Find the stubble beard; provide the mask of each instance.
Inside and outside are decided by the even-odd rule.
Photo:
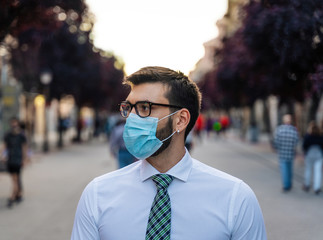
[[[170,117],[165,127],[161,129],[156,132],[156,137],[162,141],[163,140],[170,136],[173,132],[172,119],[172,117]],[[155,157],[162,153],[164,151],[168,148],[171,142],[172,138],[171,136],[170,138],[163,142],[163,143],[159,149],[153,154],[152,153],[151,157]]]

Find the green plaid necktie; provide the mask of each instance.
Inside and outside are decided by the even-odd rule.
[[[146,240],[165,240],[170,239],[171,224],[171,205],[169,196],[167,191],[168,185],[172,182],[173,178],[172,176],[165,174],[157,174],[152,177],[152,179],[155,183],[157,188],[157,193],[154,199],[151,209],[148,222],[146,233]]]

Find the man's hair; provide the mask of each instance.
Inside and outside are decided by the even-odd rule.
[[[180,106],[187,109],[190,113],[191,118],[185,132],[185,139],[194,126],[197,119],[200,111],[201,101],[201,94],[196,84],[181,72],[179,70],[178,72],[167,68],[154,66],[155,67],[145,67],[125,78],[124,83],[133,87],[133,86],[145,83],[161,83],[166,85],[170,89],[166,92],[165,97],[169,100],[169,104],[174,105]]]
[[[318,126],[315,121],[311,121],[309,124],[307,131],[308,134],[313,135],[320,135],[320,130]]]
[[[11,117],[9,121],[10,122],[19,122],[19,119],[16,117]]]

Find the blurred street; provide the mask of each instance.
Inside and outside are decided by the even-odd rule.
[[[70,145],[61,151],[53,152],[45,155],[40,153],[35,155],[31,163],[24,171],[23,178],[25,193],[25,199],[20,205],[16,205],[11,209],[6,208],[6,202],[10,192],[10,186],[9,178],[5,173],[0,173],[0,240],[46,240],[69,239],[73,223],[75,210],[82,191],[88,182],[95,177],[116,169],[116,162],[108,151],[108,142],[101,140],[92,140],[91,142],[78,145]],[[200,142],[197,138],[191,155],[207,164],[229,173],[242,179],[251,186],[257,196],[263,211],[269,240],[283,240],[287,239],[300,240],[314,240],[323,239],[323,230],[320,224],[323,218],[322,204],[323,200],[323,194],[317,196],[312,192],[306,193],[301,190],[303,169],[302,156],[298,156],[295,165],[295,175],[293,189],[288,193],[282,193],[281,188],[280,175],[275,153],[271,150],[265,138],[258,143],[253,145],[248,142],[244,142],[233,136],[219,139],[204,137]]]
[[[322,169],[323,135],[323,1],[311,0],[269,0],[259,1],[243,0],[169,1],[157,6],[153,1],[35,0],[0,1],[0,160],[9,159],[11,175],[0,171],[0,240],[53,240],[70,238],[76,208],[83,190],[93,178],[115,170],[120,165],[111,153],[125,152],[121,135],[122,123],[120,113],[125,117],[134,109],[139,117],[162,116],[152,112],[152,105],[163,106],[172,109],[188,109],[194,124],[193,157],[211,166],[244,180],[254,191],[262,208],[269,240],[323,240],[323,192],[320,185]],[[293,186],[290,192],[283,192],[277,154],[272,148],[273,138],[283,160],[289,160],[298,148],[294,164]],[[307,193],[302,190],[304,176],[304,153],[306,157],[307,171],[312,161],[316,166],[315,183],[317,195],[311,190]],[[160,81],[167,86],[163,95],[156,91],[138,96],[133,86]],[[21,164],[30,155],[31,161],[22,172],[23,202],[16,204],[21,195],[19,171]],[[201,107],[196,123],[194,108]],[[138,113],[139,104],[150,110]],[[190,145],[190,134],[186,144]],[[287,183],[284,189],[291,189]]]

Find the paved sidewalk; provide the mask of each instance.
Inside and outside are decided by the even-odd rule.
[[[11,185],[9,178],[6,174],[0,174],[0,240],[47,240],[68,239],[72,228],[76,207],[82,191],[88,182],[97,176],[116,169],[116,164],[109,154],[106,142],[94,141],[90,143],[85,143],[78,145],[71,145],[60,151],[53,151],[46,155],[38,153],[34,156],[32,164],[26,167],[23,173],[23,178],[25,193],[25,200],[20,204],[15,206],[11,209],[6,208],[6,202],[10,192]]]
[[[279,168],[278,163],[278,156],[276,151],[272,147],[268,135],[263,134],[259,137],[259,141],[256,143],[252,143],[247,140],[242,140],[234,133],[232,132],[228,135],[227,140],[240,147],[254,154],[258,155],[260,159],[263,159],[268,161],[272,167]],[[301,148],[301,141],[300,141],[297,149],[293,168],[294,176],[294,180],[301,182],[303,181],[304,169],[304,155]]]
[[[87,183],[97,176],[116,169],[116,162],[110,155],[108,151],[108,143],[100,141],[91,141],[93,142],[67,146],[63,151],[53,151],[48,154],[37,154],[33,160],[32,164],[26,168],[23,174],[23,178],[25,189],[25,201],[9,210],[6,206],[6,200],[10,192],[10,182],[7,174],[0,174],[0,240],[46,240],[69,239],[71,233],[76,207],[81,194]],[[312,193],[306,194],[301,190],[302,180],[302,160],[295,164],[296,177],[293,190],[287,194],[282,193],[276,153],[273,152],[265,141],[253,145],[235,138],[217,139],[212,138],[197,142],[192,152],[192,156],[214,167],[240,178],[252,187],[262,207],[269,240],[323,240],[323,231],[320,223],[323,217],[322,205],[323,201],[323,195],[317,196]]]

